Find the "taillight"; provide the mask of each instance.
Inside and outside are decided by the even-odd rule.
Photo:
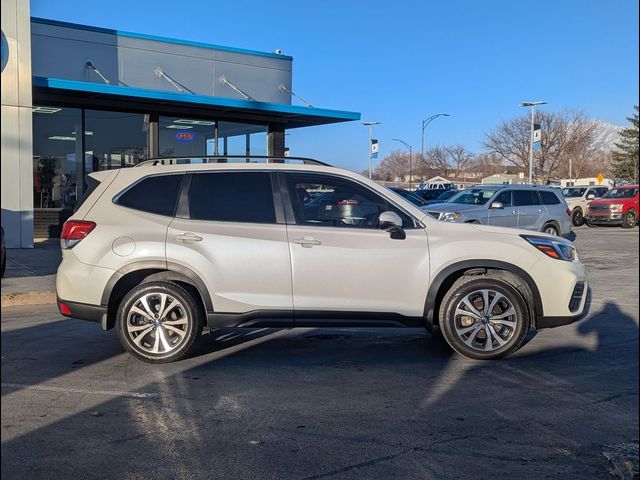
[[[83,239],[96,227],[96,223],[91,221],[69,220],[64,223],[61,234],[61,247],[64,249],[70,249]]]

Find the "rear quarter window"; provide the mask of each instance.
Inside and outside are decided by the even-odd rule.
[[[133,185],[118,196],[114,201],[116,204],[137,210],[155,214],[174,217],[182,180],[184,176],[182,173],[175,175],[157,175],[144,178]]]
[[[562,202],[556,194],[552,192],[548,191],[539,191],[542,201],[543,205],[558,205],[562,203]]]

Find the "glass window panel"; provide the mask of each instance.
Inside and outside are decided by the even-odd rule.
[[[149,153],[148,144],[149,116],[144,114],[120,112],[85,110],[85,152],[89,159],[86,170],[87,172],[132,166],[147,158]]]
[[[34,106],[33,113],[33,168],[34,208],[45,208],[72,209],[82,192],[82,163],[76,160],[82,155],[81,137],[78,133],[81,129],[82,118],[80,109]]]
[[[159,119],[159,157],[172,157],[195,156],[214,155],[214,149],[215,121],[211,120],[192,119],[181,117],[171,117],[161,116]]]

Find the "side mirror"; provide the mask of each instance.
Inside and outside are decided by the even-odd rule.
[[[492,209],[502,209],[504,208],[504,204],[501,202],[496,202],[498,201],[494,202],[490,205],[491,210]]]
[[[393,239],[397,239],[402,240],[406,238],[406,234],[402,227],[402,220],[400,216],[394,212],[390,211],[384,211],[379,216],[379,224],[380,228],[385,230],[390,233],[390,237]]]
[[[586,197],[587,200],[592,200],[596,198],[596,195],[593,193],[589,193]]]

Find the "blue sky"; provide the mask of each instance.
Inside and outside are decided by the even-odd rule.
[[[31,0],[32,16],[264,51],[279,49],[294,57],[294,90],[316,106],[362,112],[363,119],[380,121],[375,134],[380,143],[380,158],[401,146],[391,138],[400,138],[420,149],[420,121],[434,113],[447,112],[452,117],[436,119],[426,130],[426,146],[460,142],[473,152],[480,152],[483,137],[501,120],[523,113],[518,103],[525,100],[547,100],[549,109],[578,108],[593,118],[623,126],[638,100],[638,0],[540,0],[535,2],[499,0],[384,1],[380,0],[266,1],[140,1]],[[368,128],[354,123],[291,130],[286,140],[294,155],[311,156],[353,170],[365,169],[368,161]]]

